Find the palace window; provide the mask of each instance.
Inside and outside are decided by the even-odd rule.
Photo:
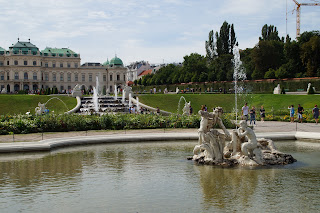
[[[67,63],[67,67],[70,68],[71,67],[70,63]]]
[[[56,66],[55,62],[54,64],[53,62],[52,67],[55,68]]]
[[[112,81],[112,75],[110,75],[110,81]]]
[[[27,80],[28,78],[28,73],[26,71],[24,74],[24,79]]]
[[[120,75],[117,75],[117,81],[121,80],[120,79]]]
[[[70,82],[71,80],[71,73],[68,73],[67,76],[67,81]]]
[[[17,72],[15,72],[14,77],[15,80],[19,80],[19,73]]]
[[[75,63],[75,68],[78,68],[78,63]]]
[[[16,59],[14,62],[14,65],[18,65],[18,61]]]
[[[85,82],[85,74],[82,74],[82,82]]]
[[[37,64],[37,62],[35,61],[33,61],[33,66],[36,66]]]
[[[45,63],[45,67],[48,67],[48,63]]]
[[[56,79],[56,75],[57,74],[53,73],[53,80],[55,83]]]
[[[24,61],[24,65],[28,65],[28,61]]]
[[[103,81],[106,81],[106,75],[103,75]]]
[[[78,74],[76,72],[75,77],[75,82],[78,82]]]
[[[124,82],[126,79],[126,75],[124,73],[123,78]]]
[[[60,63],[60,67],[62,68],[63,67],[63,63]]]
[[[2,80],[4,80],[4,73],[1,73],[0,78]]]
[[[49,77],[48,73],[45,73],[45,81],[49,81]]]
[[[37,73],[33,73],[33,80],[37,80]]]
[[[89,82],[92,82],[92,74],[89,74]]]
[[[60,73],[60,81],[63,82],[64,81],[64,77],[63,73]]]

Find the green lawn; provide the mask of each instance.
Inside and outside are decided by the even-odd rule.
[[[1,94],[0,97],[0,115],[4,115],[9,114],[13,115],[16,114],[24,114],[28,111],[30,111],[33,115],[35,111],[35,109],[38,105],[39,101],[41,103],[46,103],[49,99],[54,98],[46,104],[46,106],[50,111],[54,111],[57,113],[62,113],[67,111],[75,107],[77,102],[75,98],[70,97],[66,96],[56,96],[34,95],[11,95]],[[52,97],[56,97],[62,100],[66,105],[66,106],[59,100]]]
[[[139,98],[140,102],[150,106],[157,107],[157,105],[160,109],[175,113],[177,112],[178,107],[178,103],[182,95],[188,103],[190,101],[195,113],[196,112],[201,109],[201,105],[207,105],[208,109],[212,109],[214,107],[219,106],[223,107],[226,112],[231,112],[234,108],[235,98],[233,94],[149,94],[147,95],[140,95]],[[274,111],[287,110],[288,106],[293,104],[296,109],[300,103],[305,109],[309,109],[313,108],[315,104],[320,105],[320,95],[284,95],[262,94],[252,94],[240,97],[238,103],[240,109],[246,101],[250,107],[255,106],[258,110],[262,104],[267,111],[272,111],[272,107]],[[184,105],[184,101],[181,101],[182,105]]]

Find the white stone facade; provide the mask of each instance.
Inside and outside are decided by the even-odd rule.
[[[115,84],[124,88],[127,80],[126,78],[127,70],[123,65],[118,65],[114,66],[110,65],[103,65],[99,63],[86,63],[81,66],[81,61],[80,54],[77,54],[70,50],[71,53],[64,53],[58,54],[52,53],[44,53],[40,51],[36,47],[29,42],[19,42],[18,40],[19,45],[24,44],[29,44],[35,47],[31,50],[27,50],[28,47],[20,49],[10,47],[8,51],[0,47],[0,92],[4,89],[9,93],[15,93],[21,90],[26,90],[30,93],[37,93],[41,89],[52,88],[56,87],[60,93],[70,93],[73,88],[77,85],[84,85],[85,88],[90,90],[94,86],[96,86],[96,76],[99,76],[99,87],[105,91],[107,88],[112,93]],[[65,48],[61,48],[62,52],[69,49]]]

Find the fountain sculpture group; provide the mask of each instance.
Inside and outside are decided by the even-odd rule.
[[[276,149],[272,140],[263,138],[257,139],[253,130],[247,126],[247,122],[243,120],[236,124],[239,128],[233,130],[231,135],[222,122],[221,116],[224,110],[220,107],[216,107],[211,113],[201,110],[198,112],[201,116],[200,127],[198,130],[199,137],[198,144],[194,147],[192,160],[193,160],[200,164],[224,165],[229,166],[237,165],[237,164],[245,166],[270,165],[283,165],[292,163],[296,161],[291,155],[280,152]],[[216,129],[217,125],[221,130]]]

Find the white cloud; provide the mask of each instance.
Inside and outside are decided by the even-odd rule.
[[[285,20],[285,1],[271,0],[230,0],[226,1],[210,0],[121,0],[49,0],[45,1],[41,0],[0,0],[1,9],[0,13],[1,19],[0,28],[7,33],[1,34],[0,46],[7,49],[11,44],[16,42],[17,37],[29,39],[42,50],[45,46],[60,47],[69,47],[81,54],[82,62],[91,61],[105,62],[107,58],[113,58],[116,52],[125,63],[136,60],[148,60],[153,63],[168,62],[181,62],[184,56],[196,52],[205,55],[204,41],[208,39],[209,30],[219,31],[224,20],[234,24],[237,38],[241,48],[253,47],[257,43],[263,24],[273,24],[277,27],[281,36],[285,36],[286,25]],[[319,30],[320,7],[304,7],[301,12],[301,30]],[[295,35],[295,14],[290,14],[294,6],[293,2],[288,1],[288,31],[293,39]]]

